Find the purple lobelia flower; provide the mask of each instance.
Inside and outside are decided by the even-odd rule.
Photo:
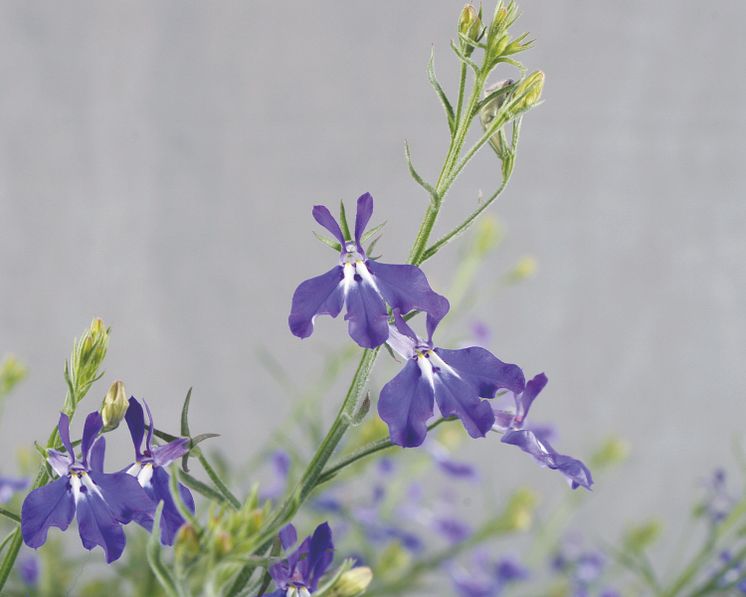
[[[494,398],[498,389],[503,388],[519,393],[524,387],[523,373],[517,365],[503,363],[484,348],[472,347],[456,350],[449,350],[433,346],[432,337],[437,322],[427,317],[428,337],[426,341],[418,338],[396,309],[394,310],[395,325],[390,332],[389,345],[408,360],[401,372],[382,388],[378,405],[379,416],[388,424],[392,442],[403,447],[421,446],[426,436],[428,420],[432,417],[435,401],[443,417],[457,416],[472,437],[483,437],[493,427],[495,416],[490,405],[480,398]]]
[[[591,472],[580,460],[558,453],[551,445],[546,436],[537,429],[524,429],[526,418],[533,402],[548,382],[546,375],[541,373],[530,380],[520,392],[513,391],[515,406],[514,412],[495,409],[495,421],[494,430],[503,433],[502,443],[516,446],[533,457],[539,465],[561,472],[567,479],[574,490],[581,486],[589,490],[593,482]]]
[[[332,539],[332,533],[328,523],[323,523],[317,527],[312,535],[304,539],[300,546],[284,560],[271,566],[268,572],[278,588],[267,597],[307,597],[316,591],[320,580],[331,564],[334,556],[334,547]],[[287,550],[297,542],[297,532],[293,525],[289,524],[280,531],[279,536],[282,549]]]
[[[136,461],[126,470],[128,474],[135,477],[155,506],[163,500],[164,504],[160,523],[161,535],[161,543],[165,545],[173,545],[176,533],[185,522],[175,503],[170,490],[170,478],[164,467],[168,466],[171,462],[187,453],[190,447],[190,440],[186,438],[179,438],[161,446],[152,446],[153,424],[151,412],[145,402],[148,418],[148,427],[145,439],[145,450],[141,451],[145,430],[145,422],[143,408],[135,398],[131,396],[125,417],[134,444]],[[190,511],[195,512],[194,500],[188,488],[179,483],[179,491],[182,501]]]
[[[315,316],[325,314],[335,317],[346,307],[349,335],[363,348],[374,348],[384,343],[389,335],[388,314],[387,305],[406,314],[415,309],[427,312],[436,322],[442,319],[449,310],[448,300],[432,290],[423,272],[417,266],[402,264],[384,264],[367,258],[361,243],[364,231],[372,214],[374,198],[367,192],[358,199],[354,235],[354,239],[346,239],[338,223],[325,206],[318,205],[313,208],[313,217],[337,239],[341,250],[339,264],[326,273],[300,283],[293,296],[289,324],[292,333],[301,339],[312,335]]]
[[[25,489],[29,484],[28,479],[6,477],[0,476],[0,503],[4,503],[10,500],[16,493]]]
[[[49,528],[53,526],[66,530],[77,514],[79,532],[84,547],[89,550],[100,545],[104,550],[108,564],[121,557],[126,541],[122,525],[134,520],[144,526],[152,525],[154,505],[134,478],[123,472],[108,474],[103,472],[105,440],[102,436],[96,439],[104,425],[99,412],[92,412],[86,419],[81,443],[82,455],[79,461],[75,456],[69,434],[69,417],[61,413],[58,427],[61,440],[67,454],[53,450],[48,451],[48,462],[60,478],[31,492],[22,504],[21,529],[24,541],[29,547],[37,548],[45,543]]]

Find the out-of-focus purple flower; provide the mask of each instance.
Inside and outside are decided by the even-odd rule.
[[[470,570],[460,570],[450,573],[459,597],[496,597],[503,593],[507,586],[528,579],[530,575],[528,569],[523,566],[513,557],[504,557],[496,562],[480,553],[475,559],[475,563]]]
[[[703,505],[704,513],[712,524],[717,524],[726,518],[738,500],[735,496],[730,493],[727,484],[727,476],[724,469],[716,469],[710,478],[705,484],[706,495]]]
[[[22,536],[26,545],[35,549],[44,544],[50,527],[54,526],[64,531],[68,528],[73,519],[77,514],[79,532],[84,548],[90,550],[97,546],[102,546],[108,563],[119,558],[124,550],[126,540],[122,525],[134,520],[145,527],[152,526],[154,505],[148,496],[133,477],[123,472],[108,474],[103,472],[105,448],[105,439],[98,436],[104,426],[99,412],[93,412],[86,418],[81,444],[82,455],[79,462],[75,456],[69,434],[69,417],[61,413],[58,428],[60,437],[67,454],[53,450],[48,451],[48,462],[60,478],[31,492],[22,504],[21,525]]]
[[[19,575],[23,583],[29,587],[36,587],[39,579],[39,561],[37,557],[33,555],[31,555],[20,560],[18,569],[19,571]]]
[[[284,560],[271,566],[268,572],[278,588],[268,597],[305,597],[316,591],[319,581],[331,565],[334,555],[334,548],[331,529],[327,523],[323,523],[317,527],[312,535],[304,539],[298,548]],[[297,533],[295,527],[291,524],[283,528],[280,532],[279,537],[283,550],[288,551],[297,541]]]
[[[478,477],[475,467],[469,463],[456,461],[451,458],[449,452],[443,445],[436,441],[427,441],[425,446],[440,470],[446,474],[454,478],[461,479],[476,480]]]
[[[566,455],[561,454],[554,449],[548,440],[549,434],[545,433],[540,429],[534,430],[524,427],[527,416],[534,401],[538,395],[546,385],[548,380],[545,374],[541,373],[532,378],[520,391],[513,391],[513,395],[515,407],[513,411],[494,409],[495,419],[493,429],[503,434],[502,443],[516,446],[533,457],[537,463],[553,470],[557,470],[565,476],[573,489],[580,487],[590,489],[593,482],[591,472],[581,461]]]
[[[379,416],[388,424],[392,442],[403,447],[414,447],[422,444],[427,434],[427,422],[433,415],[435,401],[444,417],[458,417],[471,437],[484,437],[494,424],[495,416],[491,407],[483,398],[494,398],[497,390],[503,388],[519,393],[524,387],[523,373],[517,365],[503,363],[488,351],[480,347],[451,350],[435,347],[431,339],[437,322],[427,317],[428,340],[420,339],[406,323],[399,312],[394,310],[395,326],[390,329],[389,345],[407,360],[402,371],[382,388],[378,405]]]
[[[286,490],[288,481],[291,464],[290,456],[283,450],[275,450],[272,455],[270,461],[273,474],[273,480],[262,490],[262,500],[276,500],[282,496]]]
[[[452,517],[437,517],[434,521],[434,529],[449,542],[453,544],[457,544],[466,540],[472,533],[471,527],[462,521]]]
[[[4,477],[0,476],[0,503],[4,503],[11,499],[14,494],[25,489],[29,483],[27,479]]]
[[[164,502],[160,523],[162,545],[173,545],[176,533],[185,522],[175,503],[170,490],[170,477],[165,467],[188,452],[190,448],[190,440],[186,438],[179,438],[161,446],[152,446],[152,439],[154,426],[152,416],[147,403],[145,405],[148,417],[147,436],[143,408],[135,398],[131,396],[125,418],[135,447],[135,461],[127,470],[128,475],[135,477],[155,506],[160,502]],[[195,512],[195,503],[190,491],[180,482],[178,487],[182,502],[190,511]],[[145,439],[145,450],[141,451],[144,437]]]
[[[450,308],[447,299],[432,290],[423,272],[417,266],[401,264],[394,265],[381,263],[368,258],[362,246],[363,234],[373,212],[373,197],[367,193],[358,198],[354,235],[354,239],[346,239],[338,223],[325,206],[318,205],[313,208],[313,216],[318,223],[329,231],[339,243],[341,250],[339,264],[324,274],[301,283],[295,291],[288,322],[291,332],[300,339],[312,335],[315,317],[323,314],[336,317],[345,306],[349,334],[354,341],[364,348],[374,348],[384,343],[389,336],[388,315],[387,305],[406,314],[414,309],[426,312],[436,321],[442,319]]]
[[[474,321],[471,326],[471,330],[474,340],[477,345],[485,347],[489,345],[492,337],[492,332],[488,325],[482,321]]]

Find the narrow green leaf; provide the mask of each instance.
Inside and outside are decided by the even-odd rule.
[[[190,433],[188,421],[188,415],[192,392],[192,388],[190,387],[185,398],[181,412],[181,435],[188,438],[191,434]]]
[[[181,471],[180,476],[181,480],[186,486],[211,500],[216,501],[219,503],[225,503],[226,501],[223,495],[205,483],[197,479],[187,472]]]
[[[475,73],[479,73],[480,69],[478,65],[464,54],[454,41],[451,41],[451,47],[454,52],[459,60],[470,67]]]
[[[165,502],[161,501],[156,508],[152,531],[147,546],[147,559],[151,569],[162,587],[170,597],[179,597],[179,593],[176,583],[167,567],[164,564],[161,558],[160,529],[160,520]]]
[[[450,133],[453,134],[455,129],[455,120],[453,107],[450,102],[438,80],[434,71],[434,48],[432,48],[427,67],[427,75],[430,83],[438,96],[446,114]]]
[[[361,238],[361,243],[363,243],[374,236],[380,231],[384,228],[388,221],[384,221],[384,222],[365,232]]]
[[[16,514],[4,508],[0,507],[0,515],[9,519],[16,523],[20,524],[21,520],[19,516]]]
[[[408,142],[405,141],[405,156],[410,174],[415,181],[424,189],[428,192],[433,203],[438,203],[438,196],[434,188],[421,177],[413,166],[411,159],[411,154]]]
[[[180,476],[178,467],[172,465],[169,481],[169,488],[172,499],[180,514],[194,529],[198,535],[202,533],[199,524],[191,510],[188,508],[183,499],[179,487]]]
[[[492,101],[504,95],[511,93],[517,87],[517,82],[512,82],[489,93],[481,100],[477,104],[474,110],[475,115],[479,113]]]
[[[325,236],[319,234],[314,231],[313,233],[317,240],[328,246],[337,252],[341,252],[341,247],[339,243]]]
[[[381,236],[378,236],[371,242],[366,251],[366,255],[367,255],[369,259],[377,259],[381,256],[373,257],[372,252],[376,245],[379,240],[380,240]]]
[[[347,221],[346,212],[343,201],[340,199],[340,225],[345,239],[348,240],[352,238],[350,233],[350,229]]]

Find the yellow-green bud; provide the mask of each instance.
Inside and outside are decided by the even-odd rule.
[[[180,560],[189,560],[197,557],[201,551],[199,537],[194,527],[189,524],[184,524],[177,532],[174,543],[175,556]]]
[[[511,95],[510,91],[504,91],[503,93],[499,93],[485,104],[480,112],[480,118],[483,128],[487,131],[498,114],[500,109]],[[499,157],[503,160],[508,154],[508,149],[503,142],[500,128],[490,138],[490,143],[493,148]],[[489,95],[514,84],[513,79],[507,79],[498,82],[490,86],[485,89],[485,96]]]
[[[9,393],[17,384],[25,378],[27,372],[25,366],[13,356],[8,356],[0,367],[0,398]]]
[[[518,114],[531,108],[537,104],[541,97],[545,79],[545,74],[541,71],[535,71],[519,83],[514,93],[515,100],[511,107],[512,114]]]
[[[81,340],[81,362],[86,363],[90,361],[101,362],[105,356],[108,345],[108,331],[102,319],[94,318],[84,336]]]
[[[343,573],[330,591],[330,597],[355,597],[362,594],[372,582],[373,576],[372,570],[368,567],[357,567]]]
[[[480,38],[482,30],[482,22],[479,14],[471,4],[466,4],[461,12],[459,19],[458,30],[461,35],[472,42],[476,42]]]
[[[101,410],[101,414],[104,425],[104,431],[109,431],[117,428],[124,417],[129,405],[124,384],[122,381],[116,381],[110,387],[104,399]]]

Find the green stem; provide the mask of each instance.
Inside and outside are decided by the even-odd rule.
[[[316,486],[326,464],[344,435],[350,426],[354,410],[361,398],[379,351],[381,347],[370,350],[365,349],[339,411],[327,434],[308,465],[300,481],[274,515],[256,542],[259,547],[256,551],[265,551],[268,545],[283,526],[289,522]],[[247,565],[238,574],[228,592],[229,596],[237,595],[244,587],[253,573],[253,567]]]
[[[20,517],[16,514],[4,508],[0,507],[0,515],[1,515],[13,521],[17,524],[20,524]]]
[[[323,471],[317,480],[316,487],[330,480],[345,468],[366,457],[381,451],[396,446],[392,442],[390,438],[382,438],[367,445],[359,450],[340,460]],[[441,417],[428,426],[428,431],[433,429],[445,422],[454,420],[456,419]]]

